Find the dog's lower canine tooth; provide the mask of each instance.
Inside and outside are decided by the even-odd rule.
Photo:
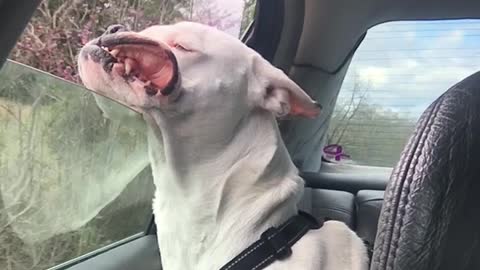
[[[132,70],[133,66],[133,60],[132,60],[128,58],[126,58],[125,61],[125,74],[128,75],[129,75]]]

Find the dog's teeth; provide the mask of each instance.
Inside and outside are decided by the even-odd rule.
[[[151,85],[151,81],[149,80],[145,82],[145,86],[150,86]]]
[[[130,59],[125,59],[125,74],[128,75],[131,73],[132,69],[132,63]]]
[[[110,54],[115,57],[119,54],[120,50],[121,49],[114,49],[110,51]]]

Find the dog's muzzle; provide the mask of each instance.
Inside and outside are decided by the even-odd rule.
[[[179,77],[178,64],[175,56],[167,45],[143,36],[137,33],[125,31],[117,26],[110,29],[105,34],[98,38],[89,42],[81,51],[80,56],[86,60],[90,60],[101,65],[105,72],[123,77],[127,83],[134,83],[143,85],[147,94],[154,97],[159,91],[162,96],[170,95],[176,87]]]

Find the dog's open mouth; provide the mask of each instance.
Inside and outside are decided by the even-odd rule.
[[[138,87],[143,87],[148,95],[153,96],[159,92],[165,96],[171,94],[175,88],[178,78],[178,67],[175,57],[168,47],[168,46],[144,37],[132,32],[124,32],[100,37],[95,45],[101,48],[102,60],[103,67],[106,72],[113,73],[123,77],[126,82]]]

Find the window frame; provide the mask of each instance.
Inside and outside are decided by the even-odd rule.
[[[443,22],[455,22],[473,20],[477,21],[480,25],[480,18],[467,18],[449,18],[427,19],[412,19],[392,20],[380,22],[370,26],[359,38],[340,66],[332,72],[317,67],[313,67],[314,68],[322,70],[326,73],[333,75],[337,74],[340,71],[346,66],[347,70],[344,77],[342,79],[342,84],[344,83],[347,77],[348,71],[355,55],[358,50],[367,37],[368,33],[374,28],[381,25],[392,23],[400,23],[405,22],[414,24],[418,22],[420,23]],[[325,172],[324,164],[329,164],[326,166],[342,166],[342,170],[349,173],[361,173],[363,168],[369,168],[374,173],[381,173],[385,169],[394,169],[396,163],[391,166],[383,166],[367,164],[354,164],[330,162],[322,158],[322,164],[319,173]],[[326,134],[328,134],[331,125],[333,113],[329,117],[327,124],[327,130]],[[338,96],[332,107],[334,111],[338,104]],[[311,65],[295,65],[299,67],[313,68]],[[442,91],[445,92],[453,85],[449,85]],[[343,86],[338,91],[338,95],[343,90]],[[428,38],[441,37],[440,35],[438,36],[433,36]],[[461,28],[456,29],[450,29],[453,30],[464,30]],[[408,135],[406,143],[408,143],[409,136]],[[432,103],[436,98],[431,101]],[[461,77],[457,82],[461,80]],[[473,73],[475,70],[472,70]]]

